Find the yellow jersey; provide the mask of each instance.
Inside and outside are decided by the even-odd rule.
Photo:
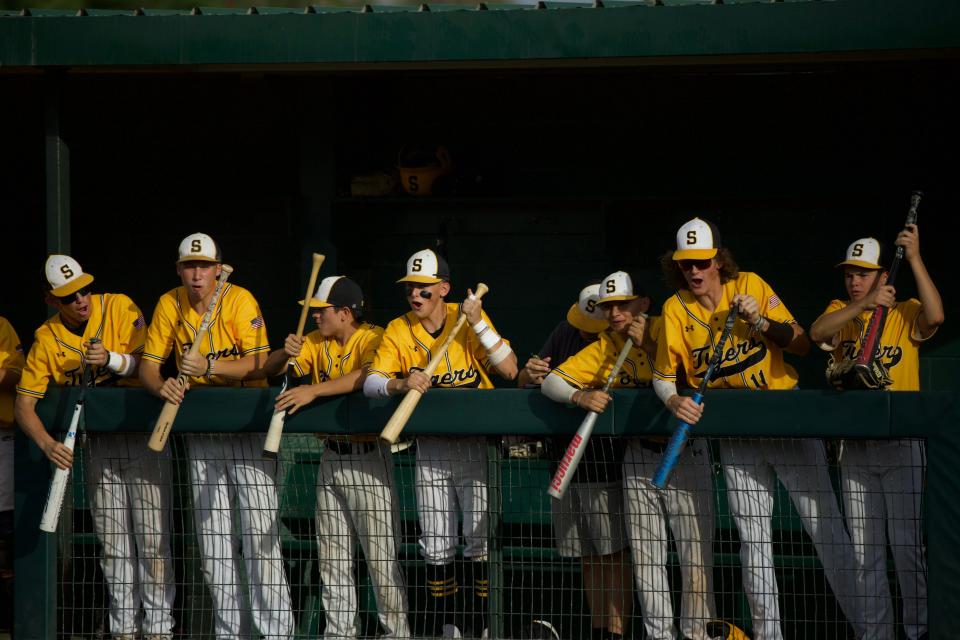
[[[922,310],[922,305],[919,300],[913,298],[903,302],[898,302],[888,310],[883,329],[877,347],[879,360],[885,365],[893,382],[888,389],[898,391],[916,391],[920,390],[919,379],[919,344],[925,340],[919,336],[917,322]],[[831,352],[830,362],[856,359],[862,351],[862,342],[873,311],[864,311],[841,329],[833,338],[830,344],[821,344],[821,348]],[[850,302],[834,299],[828,306],[822,316],[845,308]]]
[[[84,369],[82,358],[84,352],[83,343],[94,337],[99,338],[107,350],[123,354],[138,354],[143,351],[146,332],[146,323],[140,310],[130,298],[122,294],[92,294],[91,299],[91,314],[80,336],[65,326],[58,312],[37,329],[17,391],[18,394],[36,398],[43,398],[50,382],[63,386],[76,386],[82,384]],[[138,378],[123,378],[104,367],[94,367],[92,373],[95,386],[117,384],[123,386],[139,386]]]
[[[610,331],[603,331],[597,336],[599,338],[552,370],[565,381],[579,389],[594,389],[603,387],[625,343],[625,339],[620,334]],[[617,388],[629,388],[650,387],[652,378],[652,366],[646,353],[639,346],[633,345],[611,387]]]
[[[663,325],[653,369],[654,376],[663,381],[676,382],[678,371],[683,371],[690,387],[697,388],[709,365],[716,343],[722,332],[732,298],[738,294],[749,294],[757,300],[761,315],[775,322],[795,324],[794,318],[770,286],[756,274],[742,271],[736,279],[729,281],[722,286],[722,297],[715,310],[707,312],[689,290],[679,290],[663,304]],[[796,386],[798,378],[794,369],[784,363],[782,350],[768,341],[744,322],[737,321],[724,348],[720,363],[709,384],[709,388],[790,389]]]
[[[312,385],[341,377],[356,370],[371,366],[378,346],[384,332],[382,328],[363,322],[342,347],[337,340],[323,338],[318,329],[308,334],[303,344],[300,355],[292,362],[297,377],[310,376]]]
[[[439,335],[430,335],[412,311],[390,322],[384,332],[370,371],[391,378],[407,377],[411,371],[424,369],[451,332],[460,314],[460,305],[456,303],[445,303],[447,315]],[[451,344],[431,379],[433,387],[493,389],[488,372],[490,366],[486,350],[470,327],[465,327]],[[485,312],[481,311],[482,317],[494,331],[494,326]]]
[[[22,345],[14,329],[7,319],[0,315],[0,368],[7,369],[13,371],[22,372],[24,365],[24,357]],[[15,394],[12,388],[0,391],[0,423],[12,424],[14,419],[13,407]]]
[[[242,287],[228,283],[224,287],[215,309],[207,335],[198,352],[207,358],[217,360],[238,360],[252,354],[270,352],[265,324],[259,306],[251,293]],[[198,333],[203,314],[197,313],[190,304],[185,287],[181,286],[171,290],[162,296],[156,306],[147,335],[143,358],[159,365],[165,362],[173,351],[179,369],[181,356],[191,347]],[[190,385],[241,386],[266,386],[266,380],[240,381],[214,375],[209,379],[189,377]]]

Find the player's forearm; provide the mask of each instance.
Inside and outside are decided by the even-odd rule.
[[[547,397],[556,402],[566,404],[573,404],[573,397],[577,390],[553,372],[545,377],[540,391]]]
[[[144,387],[153,395],[160,396],[160,389],[162,388],[164,381],[161,375],[159,365],[151,361],[143,361],[139,368],[139,378]]]
[[[502,377],[507,380],[514,380],[518,375],[518,365],[516,355],[510,349],[509,353],[500,361],[493,365],[495,371]],[[490,351],[491,358],[494,358],[498,352],[502,354],[504,348],[509,350],[509,346],[501,340],[498,346],[494,349]]]
[[[37,399],[25,396],[18,395],[15,401],[14,409],[16,422],[22,430],[40,449],[46,453],[47,448],[54,440],[45,427],[36,412],[36,407]]]
[[[785,323],[785,327],[790,330],[790,337],[786,346],[782,347],[786,352],[801,356],[806,356],[809,352],[811,344],[808,335],[800,325],[796,323]]]
[[[945,316],[942,300],[938,290],[932,280],[919,254],[910,261],[911,266],[917,286],[919,299],[922,305],[921,322],[925,338],[934,329],[944,322]]]
[[[362,370],[356,370],[344,376],[311,386],[315,387],[316,397],[325,397],[341,395],[350,393],[359,389],[363,386],[363,381],[364,375]]]
[[[210,375],[214,375],[234,380],[248,380],[259,379],[263,377],[263,372],[261,364],[265,358],[256,354],[252,354],[236,360],[213,360]]]
[[[289,360],[289,356],[284,349],[279,349],[270,353],[263,365],[262,372],[264,376],[275,376],[281,374],[286,367]]]
[[[863,311],[863,307],[860,303],[852,302],[843,308],[821,316],[811,326],[809,334],[810,339],[818,343],[830,343],[834,336],[840,332],[843,328]]]

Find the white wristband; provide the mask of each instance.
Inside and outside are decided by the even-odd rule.
[[[488,352],[488,355],[490,363],[495,366],[507,359],[512,352],[511,347],[505,342],[501,342],[501,346],[492,352]]]
[[[501,339],[501,338],[488,324],[482,317],[476,324],[471,325],[480,342],[488,351],[494,347]]]
[[[482,318],[475,324],[471,325],[476,335],[480,336],[479,335],[489,328],[488,323]]]
[[[675,382],[670,382],[654,378],[653,381],[653,386],[655,393],[660,400],[665,404],[673,395],[677,395],[677,388]]]
[[[135,366],[135,359],[129,355],[113,352],[109,352],[108,360],[106,367],[108,370],[123,377],[128,377],[132,373]]]

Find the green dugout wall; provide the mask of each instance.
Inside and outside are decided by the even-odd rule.
[[[115,12],[0,11],[0,205],[6,230],[7,315],[27,346],[33,330],[47,315],[38,289],[45,253],[69,252],[94,274],[101,290],[128,292],[148,314],[161,293],[177,284],[173,263],[178,240],[200,229],[218,238],[236,271],[233,280],[255,292],[275,346],[295,324],[309,252],[327,254],[323,275],[346,272],[367,290],[374,320],[383,324],[404,308],[394,282],[410,252],[441,241],[449,254],[457,297],[480,279],[492,287],[485,306],[521,356],[538,349],[584,281],[621,267],[638,271],[658,304],[667,294],[655,259],[670,247],[676,226],[695,214],[714,218],[744,269],[761,273],[807,327],[842,287],[833,266],[850,240],[868,234],[890,242],[902,224],[911,189],[927,191],[919,216],[924,257],[945,299],[948,321],[922,351],[922,386],[935,393],[874,416],[885,428],[900,429],[908,412],[920,435],[939,438],[930,462],[930,485],[944,489],[931,516],[931,604],[949,613],[955,568],[935,550],[955,520],[950,475],[960,455],[950,437],[958,379],[953,217],[960,204],[956,180],[960,4],[949,0],[860,0],[712,3],[665,0],[659,3],[626,3],[393,7]],[[454,191],[431,198],[350,196],[351,177],[392,168],[404,143],[436,140],[449,146],[461,180]],[[820,425],[837,435],[863,423],[861,409],[884,398],[846,404],[822,395],[822,354],[792,360],[808,393],[793,401],[832,417]],[[19,505],[30,504],[45,485],[46,466],[22,454],[18,461]],[[757,434],[782,415],[779,399],[749,398]],[[21,520],[17,552],[34,558],[38,541]],[[515,430],[540,429],[533,407],[517,413]],[[912,277],[902,272],[899,295],[914,295]]]

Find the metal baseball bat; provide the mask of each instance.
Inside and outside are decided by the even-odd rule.
[[[266,437],[262,454],[266,458],[276,460],[284,427],[285,418],[287,414],[287,410],[273,411]],[[325,255],[314,253],[312,257],[312,267],[296,332],[298,338],[302,337],[307,317],[310,311],[310,303],[320,268],[324,261]],[[282,394],[288,388],[290,380],[290,370],[296,359],[291,357],[288,361],[284,371],[284,376],[280,393]]]
[[[854,365],[855,368],[868,368],[876,356],[879,342],[887,316],[888,308],[879,304],[874,310],[868,323],[864,336],[861,351]],[[904,246],[897,246],[895,254],[888,272],[887,285],[893,285],[901,262],[902,262],[905,252]],[[904,226],[915,224],[917,220],[919,204],[923,194],[919,191],[915,191],[911,196],[911,202]]]
[[[690,424],[681,420],[673,432],[651,482],[656,489],[663,489],[666,485],[673,470],[686,446],[691,428]],[[697,391],[692,397],[695,403],[701,404],[707,386],[720,362],[724,346],[736,321],[737,313],[732,306],[729,311],[720,337],[717,343],[711,360]]]
[[[415,389],[409,389],[403,399],[380,434],[380,439],[389,444],[394,444],[405,426],[421,398],[423,393]],[[449,347],[455,339],[466,322],[466,315],[462,314],[449,335],[441,346],[437,353],[432,355],[431,359],[423,371],[428,377],[432,376]],[[479,283],[474,294],[475,298],[479,299],[489,291],[488,287],[483,283]]]
[[[164,449],[180,406],[167,400],[157,420],[148,442],[148,447],[158,453]],[[233,270],[230,265],[224,264],[221,267],[221,272],[209,304],[201,322],[197,335],[188,352],[190,354],[195,354],[199,352],[200,346],[208,331],[213,315],[226,282]],[[187,383],[187,377],[180,371],[177,378],[178,383],[183,386]]]
[[[565,493],[575,473],[592,433],[597,418],[599,414],[594,411],[589,411],[566,449],[548,488],[548,494],[556,499],[560,499]],[[632,340],[628,338],[623,346],[611,371],[602,389],[604,393],[608,392],[633,346]]]
[[[57,529],[67,485],[71,469],[62,469],[58,467],[54,472],[39,526],[40,530],[49,533],[55,533]],[[82,375],[80,391],[63,444],[70,452],[74,451],[79,422],[83,411],[86,390],[92,377],[93,366],[84,367]],[[101,339],[93,337],[88,341],[92,344],[98,343]]]

